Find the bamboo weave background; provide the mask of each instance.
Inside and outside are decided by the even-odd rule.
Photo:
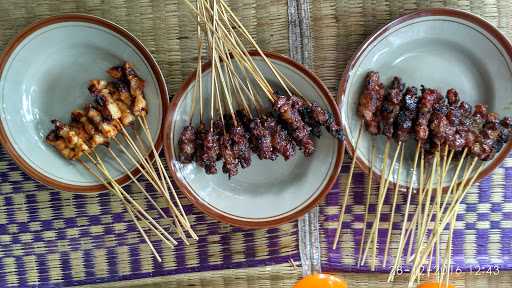
[[[123,26],[141,40],[153,54],[162,70],[172,95],[194,66],[195,45],[194,36],[194,24],[184,3],[179,1],[132,1],[124,0],[102,1],[94,0],[70,1],[31,1],[1,0],[0,7],[2,14],[0,21],[0,48],[4,47],[11,38],[24,27],[37,19],[69,12],[87,13],[105,18]],[[313,48],[313,59],[315,70],[334,93],[345,64],[355,50],[370,33],[393,18],[421,7],[438,7],[447,6],[467,10],[480,15],[499,27],[508,37],[512,36],[511,18],[512,14],[512,4],[508,1],[409,1],[311,0]],[[56,214],[52,207],[57,198],[65,207],[80,204],[92,211],[98,210],[98,199],[52,191],[31,181],[22,173],[15,170],[12,162],[3,153],[0,162],[0,173],[15,171],[3,176],[0,186],[0,216],[6,211],[5,204],[14,203],[22,207],[36,199],[43,211],[38,213],[49,219],[57,218],[59,213],[73,213],[63,209]],[[231,1],[241,19],[263,48],[282,53],[288,52],[288,42],[286,1],[262,0]],[[297,271],[290,272],[287,264],[257,271],[247,270],[237,275],[247,275],[238,277],[230,272],[211,274],[176,276],[168,283],[182,286],[209,287],[213,284],[224,284],[228,287],[260,287],[258,283],[263,283],[262,287],[290,287],[290,283],[299,276]],[[510,283],[510,277],[502,276],[491,280],[466,280],[466,287],[508,287],[506,283]],[[294,257],[296,253],[295,225],[291,224],[280,229],[290,237],[282,240],[289,247],[284,254]],[[370,281],[368,276],[347,275],[357,287],[376,287],[381,286],[374,280]],[[115,213],[120,212],[120,206],[109,199],[109,195],[100,196]],[[1,232],[0,239],[3,253],[11,248],[7,237]],[[7,223],[5,216],[0,219],[1,226],[16,234],[16,227]],[[12,272],[9,277],[13,283],[18,283],[19,279]],[[24,263],[29,267],[34,264],[30,258]],[[221,231],[229,231],[229,227],[221,225]],[[13,215],[23,220],[27,215]],[[98,269],[105,271],[105,265],[98,265]],[[8,260],[2,265],[13,265]],[[48,268],[59,270],[57,265]],[[381,287],[392,287],[386,284]],[[150,256],[146,250],[146,257]]]

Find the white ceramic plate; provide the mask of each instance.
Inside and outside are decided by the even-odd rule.
[[[400,76],[407,85],[418,87],[422,85],[440,90],[443,94],[450,88],[456,88],[462,100],[472,104],[483,103],[488,105],[490,111],[498,112],[501,116],[512,115],[512,56],[512,45],[494,26],[473,14],[451,9],[428,9],[404,16],[390,23],[378,31],[363,44],[347,67],[340,85],[338,101],[341,108],[342,120],[345,126],[348,149],[353,156],[353,148],[361,120],[357,115],[356,110],[366,74],[372,70],[380,72],[382,82],[388,85],[394,75]],[[384,136],[373,137],[364,131],[357,151],[357,161],[364,170],[368,171],[371,146],[372,141],[377,141],[377,158],[372,168],[376,174],[380,174],[382,163],[382,156],[386,140]],[[406,146],[404,169],[407,173],[402,173],[398,182],[406,186],[411,171],[416,142],[411,139]],[[511,147],[510,142],[497,157],[487,163],[479,178],[488,174],[506,157]],[[451,168],[445,180],[444,187],[451,181],[455,169]],[[390,150],[391,157],[397,146],[395,142]],[[394,167],[396,173],[399,161]]]
[[[138,40],[121,27],[102,19],[91,16],[74,14],[48,18],[32,25],[19,34],[3,53],[0,64],[0,98],[1,140],[6,150],[18,164],[24,170],[35,179],[46,184],[62,190],[80,192],[97,192],[105,189],[97,180],[88,174],[83,167],[76,162],[64,159],[50,146],[45,143],[45,136],[52,127],[50,120],[55,118],[68,122],[72,110],[92,102],[87,89],[88,81],[92,79],[110,79],[105,72],[109,67],[128,61],[134,64],[136,71],[146,80],[145,93],[149,109],[148,121],[156,141],[159,134],[157,148],[161,147],[160,129],[168,102],[165,84],[159,68],[149,53]],[[124,184],[130,178],[112,161],[107,162],[115,179]],[[103,147],[96,148],[106,159],[110,159],[105,152]],[[123,154],[112,144],[118,155]],[[126,165],[133,170],[135,165]],[[126,164],[130,163],[123,157]]]
[[[195,205],[211,216],[225,222],[235,225],[249,227],[266,227],[276,225],[296,219],[317,203],[329,190],[337,177],[341,164],[340,143],[324,131],[321,139],[315,139],[317,149],[312,157],[306,159],[299,150],[293,159],[285,161],[281,158],[275,161],[266,160],[262,161],[253,155],[251,167],[244,169],[240,169],[240,173],[230,180],[221,171],[221,162],[217,163],[219,171],[217,175],[206,175],[203,169],[194,164],[181,164],[176,159],[178,138],[183,128],[188,122],[195,77],[194,72],[173,99],[165,126],[165,151],[171,170],[177,183]],[[339,122],[339,115],[334,100],[319,79],[302,66],[283,56],[267,53],[277,67],[305,97],[320,104],[325,108],[335,112],[336,118]],[[260,56],[254,56],[255,62],[272,85],[278,87],[278,81]],[[205,87],[209,87],[211,73],[206,64],[202,78]],[[197,114],[193,121],[195,127],[199,121]],[[206,100],[204,107],[209,107],[210,102]],[[205,92],[205,99],[209,99],[209,94]]]

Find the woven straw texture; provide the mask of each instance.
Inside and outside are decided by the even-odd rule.
[[[481,16],[496,26],[510,38],[512,34],[510,18],[512,7],[509,1],[311,1],[313,48],[313,54],[315,71],[334,93],[345,66],[361,43],[374,31],[391,20],[420,8],[431,7],[450,7],[466,10]],[[503,269],[512,269],[512,182],[512,159],[508,158],[493,174],[483,180],[468,193],[459,213],[454,234],[453,269],[471,270],[488,268],[495,265]],[[367,178],[364,173],[356,169],[349,199],[348,209],[343,226],[341,243],[335,252],[331,248],[336,229],[338,212],[343,198],[339,186],[344,189],[350,163],[348,157],[337,187],[328,196],[321,208],[321,221],[322,263],[324,270],[354,270],[357,262],[364,218]],[[381,253],[377,259],[382,261],[389,216],[387,212],[391,210],[392,199],[388,196],[383,209],[384,213],[379,231],[381,236],[378,243]],[[399,205],[394,221],[391,251],[397,247],[405,205]],[[378,270],[389,271],[393,259],[391,257],[383,270],[381,261]],[[406,193],[402,190],[400,202],[405,203]],[[371,206],[369,211],[375,211],[375,206]],[[378,194],[374,189],[372,195]],[[364,266],[363,271],[369,268]],[[375,199],[370,203],[376,203]]]

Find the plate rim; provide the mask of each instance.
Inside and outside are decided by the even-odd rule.
[[[170,130],[178,104],[185,93],[196,78],[196,69],[187,78],[180,87],[171,101],[164,125],[164,150],[167,163],[172,176],[180,189],[192,203],[197,208],[211,217],[221,222],[244,228],[265,228],[274,227],[297,219],[309,211],[323,199],[331,189],[338,178],[342,165],[343,154],[341,154],[343,144],[338,140],[338,144],[335,162],[332,170],[320,193],[312,197],[300,206],[282,214],[271,217],[263,218],[249,218],[236,216],[223,212],[204,201],[192,191],[183,183],[181,174],[175,165],[176,158],[172,148],[173,144],[172,137]],[[281,62],[297,70],[312,82],[319,90],[333,112],[336,123],[341,124],[341,116],[334,96],[316,74],[303,65],[284,55],[267,51],[262,51],[268,58]],[[200,66],[203,72],[211,68],[211,63],[210,61]],[[251,50],[247,52],[252,56],[261,56],[258,51]]]
[[[39,30],[51,25],[68,22],[81,22],[95,25],[114,32],[134,46],[148,64],[156,80],[162,104],[162,119],[160,123],[160,129],[155,144],[156,151],[160,152],[163,146],[163,133],[162,129],[163,125],[169,105],[168,90],[162,73],[156,61],[147,48],[133,35],[121,26],[103,18],[87,14],[77,13],[66,14],[48,17],[34,22],[23,29],[9,42],[0,56],[0,76],[4,74],[4,69],[12,54],[21,43],[28,37]],[[17,151],[7,136],[2,119],[0,119],[0,141],[6,152],[21,170],[28,174],[31,178],[43,184],[62,191],[86,194],[90,194],[107,191],[108,189],[105,185],[101,183],[90,185],[81,185],[66,183],[59,181],[47,176],[33,168]],[[131,179],[128,174],[124,174],[115,180],[121,186],[129,183]],[[131,172],[134,177],[139,176],[141,172],[138,168],[134,168]],[[150,150],[150,160],[156,156]]]
[[[512,43],[499,29],[489,22],[478,15],[462,10],[451,8],[425,8],[399,17],[386,24],[373,33],[360,45],[347,64],[340,80],[336,98],[339,109],[342,111],[343,100],[345,93],[346,87],[355,66],[367,49],[383,35],[390,30],[403,23],[425,17],[440,16],[448,17],[466,21],[482,29],[495,39],[499,44],[506,54],[512,61]],[[476,177],[475,182],[478,182],[491,173],[504,161],[512,149],[512,141],[510,141],[503,148],[498,155],[495,156]],[[364,173],[369,174],[371,168],[358,156],[356,156],[356,162],[359,167]],[[345,137],[345,146],[352,158],[354,154],[354,147],[349,137]],[[372,167],[373,173],[376,178],[381,176],[377,168]],[[410,185],[406,184],[398,184],[403,189],[408,189]],[[347,136],[348,127],[342,122],[344,132]],[[397,184],[392,178],[390,180],[391,187]],[[443,190],[448,189],[448,186],[443,186]],[[418,188],[412,189],[417,190]]]

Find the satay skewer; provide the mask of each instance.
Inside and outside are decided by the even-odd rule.
[[[169,217],[162,211],[158,205],[152,198],[146,190],[132,174],[129,170],[119,158],[113,151],[109,146],[107,150],[110,154],[116,161],[118,164],[130,178],[143,193],[146,197],[157,210],[164,218],[165,218]]]
[[[383,268],[385,268],[387,261],[388,252],[392,233],[395,210],[396,204],[397,204],[398,192],[400,186],[399,184],[402,167],[404,152],[403,146],[400,153],[400,160],[397,174],[396,175],[396,179],[395,183],[393,200],[390,215],[390,217],[386,242],[384,253],[383,263],[382,264]]]
[[[366,233],[366,228],[368,220],[369,208],[369,206],[372,194],[373,180],[373,169],[370,169],[368,178],[367,187],[367,197],[365,207],[365,211],[363,225],[363,229],[359,246],[358,265],[360,268],[361,264],[361,263],[365,237]],[[371,152],[371,156],[370,160],[369,167],[373,167],[376,151],[376,144],[372,142]]]
[[[196,240],[198,239],[197,236],[193,230],[192,230],[189,222],[185,212],[173,186],[167,173],[163,173],[163,177],[165,177],[165,180],[170,189],[177,204],[179,211],[179,213],[183,216],[181,216],[186,223],[186,224],[187,225],[183,224],[184,226],[188,231],[193,239]],[[142,141],[138,135],[136,135],[137,142],[140,147],[144,147]],[[170,196],[168,194],[166,198],[165,198],[170,206],[174,206],[174,203],[170,200]],[[150,162],[149,155],[146,156],[146,161]],[[172,209],[171,207],[171,212],[175,215],[175,210],[178,210],[176,209]],[[166,169],[162,167],[162,172]],[[177,216],[173,217],[177,218]]]
[[[401,151],[402,142],[399,142],[397,149],[393,157],[386,177],[385,178],[384,184],[379,191],[378,208],[377,206],[376,218],[373,224],[372,229],[369,236],[373,239],[372,262],[371,270],[374,270],[376,263],[377,246],[378,238],[378,233],[380,218],[384,204],[385,197],[388,189],[392,171],[393,171],[400,149]],[[380,171],[385,174],[386,169]]]
[[[423,250],[428,251],[434,245],[437,233],[441,233],[448,221],[455,215],[458,206],[464,197],[464,196],[471,187],[479,174],[484,165],[480,165],[480,166],[471,178],[468,184],[462,182],[459,190],[454,198],[454,200],[444,215],[446,215],[441,223],[441,225],[431,234],[429,239]],[[412,286],[415,280],[421,272],[421,263],[423,263],[428,255],[428,253],[418,253],[415,257],[415,261],[413,267],[411,271],[411,276],[409,282],[409,286]],[[470,176],[477,161],[473,161],[470,167],[469,172]],[[476,157],[475,160],[479,160]]]
[[[387,167],[387,163],[389,150],[390,146],[389,142],[386,142],[386,144],[384,148],[384,155],[382,164],[381,169],[381,174],[380,179],[379,190],[377,196],[377,203],[380,203],[380,199],[381,195],[380,191],[384,185],[385,178],[383,177],[385,172],[385,167]],[[370,244],[372,243],[374,231],[374,227],[372,224],[372,228],[369,234],[369,237],[367,241],[366,247],[363,254],[361,262],[361,265],[364,265],[367,254],[368,253],[370,248]],[[376,215],[380,213],[380,211],[376,211]],[[375,224],[375,219],[374,222]]]
[[[145,232],[139,223],[134,214],[131,210],[132,209],[128,204],[124,204],[132,220],[135,224],[146,242],[147,243],[158,262],[162,262],[162,260],[160,256],[156,250]],[[89,167],[83,160],[79,159],[79,163],[89,172],[94,176],[107,187],[110,191],[114,193],[119,193],[102,178]]]
[[[108,180],[112,185],[120,198],[125,204],[129,203],[129,205],[135,208],[134,212],[144,217],[151,224],[150,227],[153,227],[158,233],[161,237],[164,242],[172,247],[178,244],[152,217],[144,211],[144,209],[127,193],[124,190],[111,176],[106,167],[101,159],[97,154],[95,159],[90,154],[84,153],[89,159]]]
[[[164,198],[171,209],[171,212],[178,222],[179,221],[176,227],[178,233],[182,235],[179,236],[184,236],[180,231],[180,223],[184,223],[183,217],[178,211],[170,199],[168,191],[163,187],[161,182],[155,179],[157,176],[150,175],[152,168],[146,161],[139,151],[136,147],[132,139],[125,139],[129,145],[135,153],[143,165],[147,169],[143,169],[137,160],[135,160],[131,154],[126,149],[123,144],[115,138],[113,138],[124,153],[127,157],[141,172],[160,193]],[[186,237],[182,237],[185,243],[189,243],[187,242]]]
[[[354,154],[352,158],[352,162],[346,183],[344,196],[338,221],[336,233],[332,249],[336,249],[342,229],[342,225],[345,213],[346,206],[348,202],[348,197],[351,184],[352,177],[356,162],[357,156],[357,151],[361,135],[363,128],[363,123],[362,121],[357,131],[356,141],[354,149]]]
[[[408,221],[409,215],[410,205],[414,188],[413,190],[414,178],[416,173],[416,169],[421,147],[419,141],[416,146],[416,149],[413,162],[412,170],[409,182],[409,186],[406,203],[404,215],[404,222],[402,226],[397,252],[395,256],[395,261],[393,267],[398,267],[400,264],[402,255],[402,251],[405,245],[405,239],[407,239],[406,233],[406,229]],[[395,274],[391,273],[388,279],[388,282],[393,280]]]

